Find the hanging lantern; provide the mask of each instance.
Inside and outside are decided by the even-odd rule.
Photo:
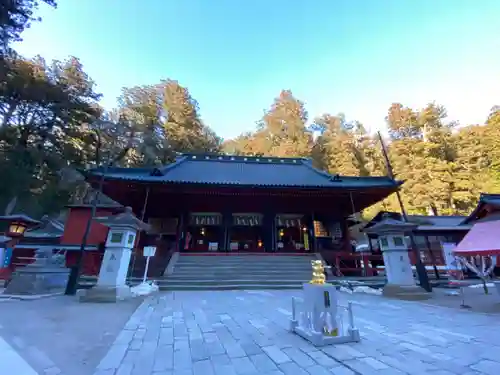
[[[257,244],[259,248],[263,246],[263,244],[261,240],[259,239]]]
[[[280,229],[279,234],[280,237],[283,237],[284,235],[284,230],[282,229]]]
[[[9,230],[9,235],[18,236],[19,236],[23,235],[27,228],[27,227],[26,223],[22,222],[13,222],[9,225],[8,232]]]
[[[205,236],[205,228],[201,228],[200,233],[202,236]]]

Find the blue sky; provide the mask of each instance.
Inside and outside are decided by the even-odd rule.
[[[500,103],[500,0],[147,0],[61,0],[57,10],[42,7],[40,14],[43,20],[24,33],[24,41],[16,48],[26,56],[40,54],[46,58],[64,58],[70,55],[78,56],[104,96],[103,106],[113,108],[121,87],[156,83],[165,78],[175,79],[188,88],[199,102],[203,118],[219,135],[228,138],[252,129],[281,89],[291,89],[297,97],[305,102],[311,118],[326,112],[344,112],[348,118],[360,120],[371,130],[383,128],[388,107],[394,101],[418,108],[433,100],[445,105],[451,118],[464,124],[484,122],[491,106]]]

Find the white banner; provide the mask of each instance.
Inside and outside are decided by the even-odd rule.
[[[443,254],[445,262],[448,275],[450,280],[461,280],[464,278],[462,261],[461,263],[460,259],[452,252],[456,247],[456,243],[442,243]]]
[[[448,271],[456,271],[461,270],[461,266],[453,252],[454,248],[455,250],[456,244],[454,243],[442,243],[443,254],[445,262],[446,267]]]

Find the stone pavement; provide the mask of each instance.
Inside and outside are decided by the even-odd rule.
[[[34,374],[49,375],[92,375],[96,367],[107,352],[126,323],[140,304],[142,300],[133,300],[117,304],[85,304],[79,303],[76,297],[60,296],[29,301],[9,300],[1,300],[0,307],[0,336],[35,370]],[[0,375],[8,374],[21,375],[21,372],[3,370],[7,362],[2,361],[2,349],[0,349]]]
[[[9,345],[1,336],[0,339],[0,374],[32,375],[38,375],[38,373],[18,354],[16,350]]]
[[[225,291],[221,292],[177,292],[148,298],[134,313],[98,366],[95,375],[254,375],[320,375],[333,374],[342,375],[365,374],[373,375],[420,374],[449,375],[500,374],[500,326],[495,316],[411,302],[388,300],[378,296],[341,294],[342,304],[348,298],[354,302],[355,320],[361,332],[363,342],[327,347],[319,350],[288,331],[292,295],[299,295],[300,291]]]

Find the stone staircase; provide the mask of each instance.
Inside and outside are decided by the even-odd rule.
[[[297,255],[293,254],[275,255],[264,255],[256,253],[247,253],[243,254],[219,255],[212,256],[199,254],[180,254],[171,274],[158,280],[160,290],[210,290],[263,289],[300,289],[303,283],[311,280],[311,260],[316,259],[314,255]]]

